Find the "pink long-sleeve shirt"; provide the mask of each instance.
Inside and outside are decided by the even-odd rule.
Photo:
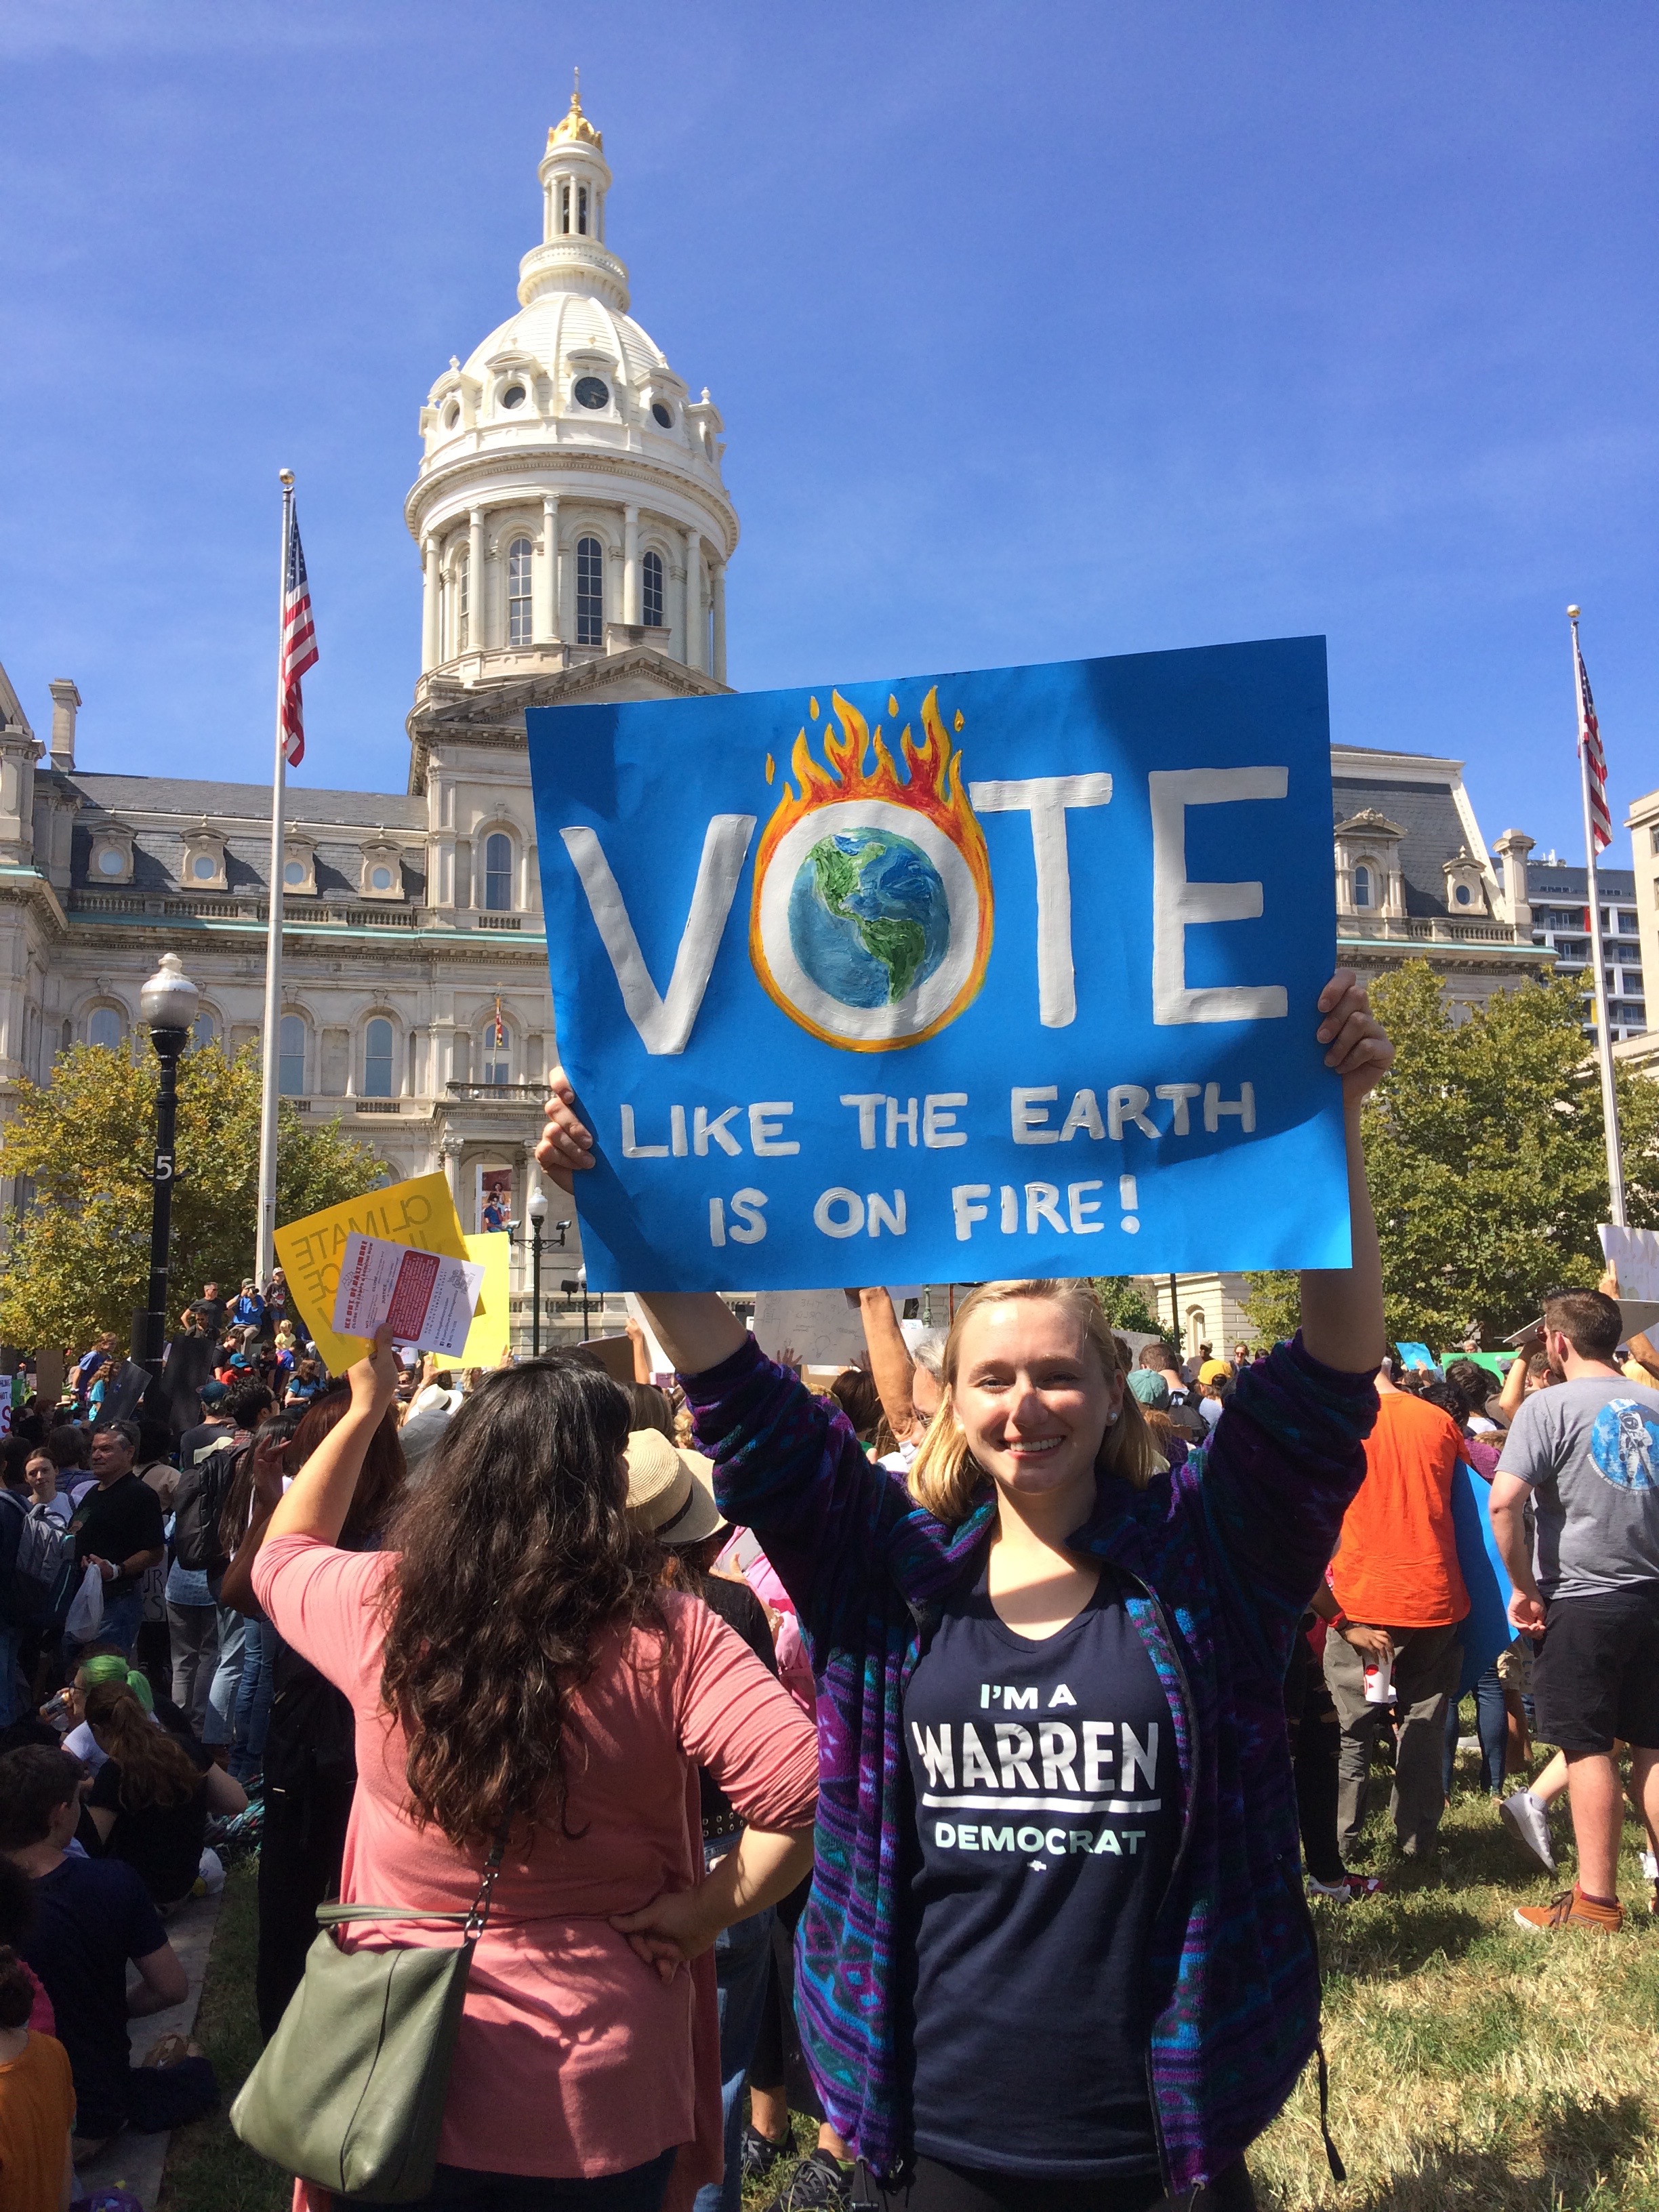
[[[496,2172],[576,2178],[624,2171],[680,2144],[672,2199],[720,2172],[718,2027],[711,1957],[665,1985],[608,1921],[702,1878],[695,1766],[706,1766],[746,1819],[773,1830],[809,1823],[817,1795],[815,1734],[790,1697],[736,1635],[695,1597],[664,1592],[665,1632],[613,1632],[602,1640],[592,1676],[573,1697],[563,1748],[565,1815],[514,1831],[497,1881],[489,1924],[474,1955],[438,2154],[441,2164]],[[342,1899],[465,1911],[478,1888],[482,1851],[464,1854],[410,1816],[403,1730],[380,1704],[382,1632],[375,1601],[395,1555],[346,1553],[304,1536],[268,1541],[254,1563],[254,1591],[281,1635],[348,1697],[355,1713],[358,1780],[344,1849]],[[346,1933],[350,1944],[459,1942],[458,1929],[372,1923]]]

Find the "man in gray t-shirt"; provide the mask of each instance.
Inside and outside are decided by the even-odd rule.
[[[1632,1384],[1622,1374],[1597,1371],[1535,1392],[1524,1401],[1503,1445],[1498,1473],[1514,1475],[1531,1489],[1536,1531],[1534,1570],[1538,1588],[1547,1600],[1611,1593],[1644,1581],[1659,1589],[1659,1391]]]
[[[1622,1328],[1618,1303],[1597,1291],[1547,1294],[1543,1336],[1555,1382],[1525,1400],[1506,1438],[1489,1499],[1492,1528],[1514,1587],[1510,1618],[1521,1632],[1544,1637],[1533,1676],[1538,1735],[1565,1753],[1579,1866],[1577,1884],[1548,1906],[1516,1908],[1515,1919],[1534,1933],[1570,1924],[1615,1929],[1623,1921],[1616,1886],[1624,1798],[1613,1747],[1620,1740],[1632,1751],[1632,1787],[1654,1850],[1659,1850],[1659,1392],[1629,1382],[1613,1362]],[[1528,1554],[1522,1514],[1528,1500],[1535,1510],[1536,1559]]]

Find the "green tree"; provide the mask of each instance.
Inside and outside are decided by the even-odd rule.
[[[24,1346],[80,1346],[106,1328],[128,1340],[134,1310],[147,1300],[157,1062],[152,1052],[81,1045],[61,1055],[46,1087],[21,1082],[13,1113],[0,1137],[0,1176],[27,1179],[27,1199],[9,1213],[0,1286],[0,1340]],[[179,1063],[169,1323],[206,1279],[236,1284],[252,1269],[257,1211],[261,1071],[256,1047],[228,1059],[217,1042],[187,1052]],[[386,1172],[371,1152],[331,1119],[312,1123],[285,1100],[279,1106],[277,1222],[288,1222],[376,1187]]]
[[[1389,1334],[1445,1349],[1474,1321],[1490,1341],[1514,1332],[1536,1316],[1539,1291],[1554,1282],[1593,1286],[1603,1267],[1595,1230],[1608,1218],[1608,1192],[1599,1072],[1583,1031],[1587,994],[1568,977],[1504,992],[1474,1012],[1447,1005],[1431,968],[1419,959],[1380,979],[1371,989],[1373,1006],[1397,1045],[1396,1066],[1361,1109],[1365,1158],[1379,1228]],[[1621,1068],[1617,1082],[1628,1218],[1634,1226],[1659,1225],[1659,1083]],[[1252,1275],[1248,1311],[1263,1336],[1287,1334],[1296,1326],[1296,1277],[1283,1273]]]
[[[1142,1285],[1133,1278],[1093,1278],[1093,1287],[1108,1320],[1114,1329],[1148,1334],[1163,1334],[1163,1326],[1148,1304]]]

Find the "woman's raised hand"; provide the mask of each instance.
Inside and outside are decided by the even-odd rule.
[[[1394,1046],[1370,1009],[1367,992],[1352,969],[1338,969],[1320,995],[1317,1007],[1322,1019],[1316,1034],[1318,1042],[1328,1047],[1325,1064],[1341,1075],[1345,1106],[1357,1105],[1387,1074],[1395,1057]]]
[[[575,1112],[574,1091],[562,1068],[556,1068],[549,1079],[550,1096],[544,1106],[544,1129],[536,1147],[536,1158],[544,1174],[558,1186],[574,1193],[574,1174],[594,1166],[592,1133]]]
[[[347,1377],[351,1391],[351,1412],[374,1415],[377,1422],[394,1401],[398,1380],[398,1361],[393,1348],[390,1322],[383,1323],[374,1334],[370,1352],[349,1368]]]

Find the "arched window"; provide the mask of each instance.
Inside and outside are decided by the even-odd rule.
[[[561,233],[568,234],[571,228],[570,212],[571,186],[567,183],[560,186]]]
[[[1369,908],[1372,902],[1371,872],[1365,865],[1358,865],[1353,871],[1353,904],[1356,908]]]
[[[198,1015],[192,1026],[191,1041],[195,1048],[201,1049],[213,1043],[218,1032],[214,1015],[203,1010]]]
[[[504,1023],[501,1024],[498,1039],[496,1016],[492,1012],[484,1024],[481,1045],[480,1065],[480,1081],[486,1085],[504,1085],[511,1080],[510,1034]]]
[[[603,550],[598,538],[585,536],[578,542],[576,579],[577,644],[589,646],[602,645],[604,626]]]
[[[123,1025],[120,1015],[115,1009],[108,1006],[100,1006],[93,1010],[88,1020],[87,1033],[88,1044],[107,1048],[118,1048],[122,1042]]]
[[[514,539],[509,550],[508,568],[508,644],[514,646],[528,646],[532,641],[532,543],[526,537]]]
[[[510,838],[505,833],[496,832],[486,838],[484,848],[484,908],[490,912],[508,912],[512,907],[513,867],[513,850]]]
[[[664,573],[661,556],[654,550],[647,550],[642,562],[642,617],[644,624],[650,627],[663,627],[664,587]]]
[[[589,228],[588,214],[589,198],[587,187],[580,185],[578,188],[579,211],[578,217],[578,228],[580,234],[586,235]]]
[[[468,650],[470,640],[470,611],[471,599],[470,556],[459,559],[455,572],[456,605],[456,649],[458,653]]]
[[[282,1096],[298,1097],[306,1094],[305,1071],[306,1032],[304,1022],[296,1013],[282,1016],[279,1026],[278,1049],[278,1091]]]
[[[392,1023],[385,1017],[374,1017],[365,1025],[362,1097],[373,1098],[389,1098],[392,1094],[392,1074],[394,1034]]]

